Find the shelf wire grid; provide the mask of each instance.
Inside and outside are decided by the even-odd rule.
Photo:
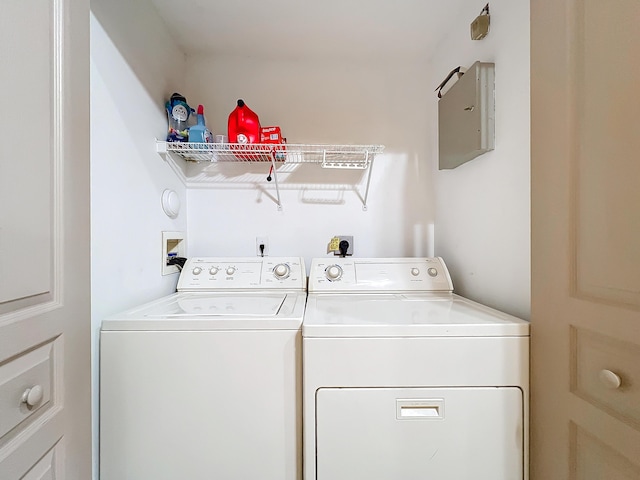
[[[380,145],[322,145],[300,144],[248,144],[226,143],[195,143],[167,142],[166,151],[177,155],[188,161],[201,162],[267,162],[304,163],[316,163],[321,164],[323,168],[366,169],[375,155],[382,153],[384,146]]]

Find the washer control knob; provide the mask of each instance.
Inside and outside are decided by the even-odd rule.
[[[343,272],[342,268],[338,265],[334,265],[336,264],[330,266],[325,269],[325,273],[328,280],[333,281],[337,280],[341,278]]]
[[[427,272],[431,277],[436,277],[438,274],[438,272],[436,268],[431,267],[431,268],[428,269]]]
[[[192,272],[194,275],[198,275],[202,272],[202,268],[200,267],[194,267],[192,271]]]
[[[414,276],[418,276],[420,272],[419,268],[413,267],[411,270],[411,275]]]
[[[219,268],[215,266],[213,267],[211,267],[209,271],[210,275],[215,275],[219,272]]]
[[[273,272],[274,276],[278,279],[286,279],[290,274],[290,269],[289,265],[282,263],[280,263],[274,267]]]
[[[230,266],[226,268],[226,274],[229,275],[229,276],[234,274],[237,268]]]

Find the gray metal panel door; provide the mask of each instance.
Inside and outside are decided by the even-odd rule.
[[[494,120],[495,116],[494,99],[494,63],[475,62],[467,71],[445,94],[439,101],[438,107],[439,123],[439,169],[452,169],[494,148]]]

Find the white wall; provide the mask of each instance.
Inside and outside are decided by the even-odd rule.
[[[185,190],[169,167],[155,151],[154,137],[165,138],[166,118],[163,109],[164,100],[182,84],[179,74],[184,63],[184,57],[165,33],[163,24],[146,1],[94,0],[92,4],[91,31],[91,152],[92,286],[94,474],[97,479],[98,453],[98,438],[99,330],[102,319],[110,314],[175,291],[177,275],[161,276],[161,230],[186,231]],[[171,220],[163,213],[160,200],[163,190],[168,188],[177,191],[184,207],[177,219]],[[166,63],[170,59],[172,68]]]
[[[508,0],[491,0],[491,31],[482,41],[470,41],[469,25],[482,8],[480,4],[467,8],[458,21],[450,26],[449,34],[443,39],[429,63],[430,75],[429,85],[437,86],[451,69],[459,65],[467,67],[478,60],[495,63],[496,149],[455,169],[438,171],[436,175],[437,196],[436,205],[435,253],[444,257],[451,272],[455,288],[458,293],[528,320],[530,312],[530,250],[529,61],[529,2],[515,2]],[[437,165],[437,100],[434,93],[428,101],[430,150],[429,155]]]
[[[273,193],[273,185],[266,182],[268,165],[239,165],[220,164],[211,168],[216,175],[207,189],[193,189],[188,192],[189,249],[192,255],[255,255],[255,236],[268,235],[271,255],[292,255],[305,257],[308,266],[310,258],[325,256],[328,242],[333,235],[354,235],[355,256],[399,256],[426,255],[432,253],[433,196],[425,106],[432,90],[426,81],[426,64],[417,64],[330,59],[263,59],[247,57],[198,56],[187,58],[187,87],[189,103],[204,103],[208,124],[215,133],[226,133],[228,116],[240,97],[257,113],[263,126],[279,125],[289,143],[385,144],[386,150],[374,161],[367,211],[363,211],[362,202],[353,189],[363,192],[367,172],[324,170],[316,165],[285,165],[280,171],[283,211],[278,211],[276,205],[263,190]]]

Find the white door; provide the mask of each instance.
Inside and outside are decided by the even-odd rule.
[[[0,127],[1,142],[0,153],[0,478],[4,480],[25,479],[88,480],[91,473],[90,395],[89,146],[89,5],[87,0],[1,0],[0,5]]]
[[[640,479],[640,30],[640,2],[636,0],[531,0],[532,209],[532,325],[531,480],[624,480]]]

